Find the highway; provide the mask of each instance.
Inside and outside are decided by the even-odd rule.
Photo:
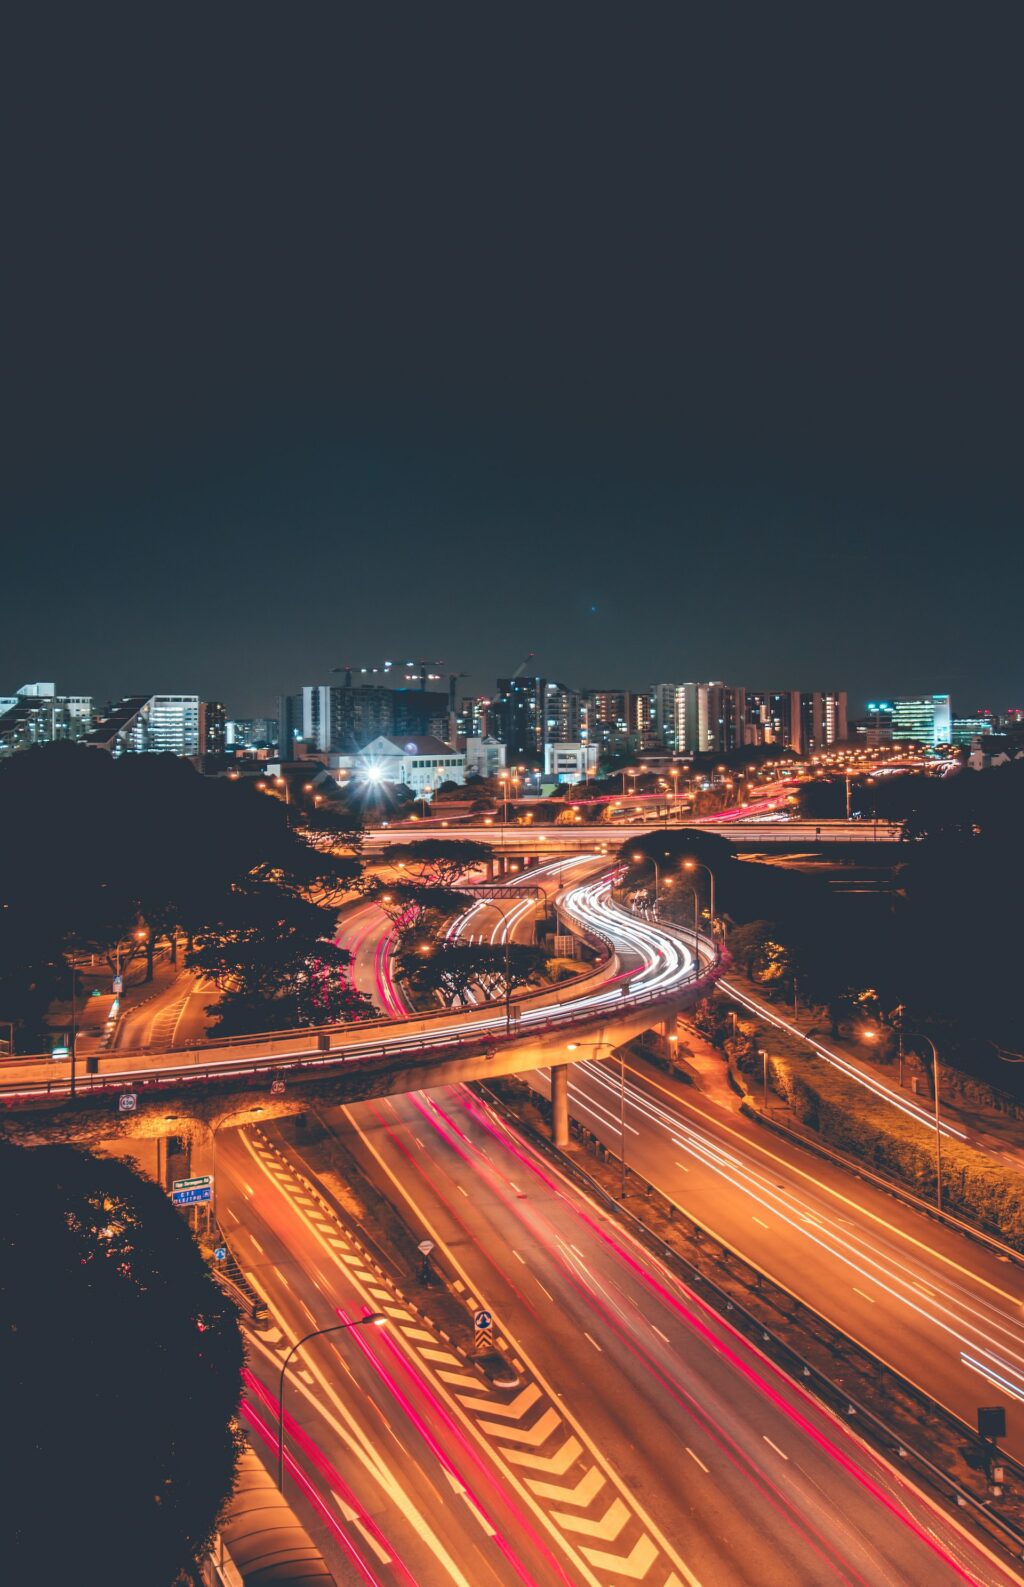
[[[696,833],[709,830],[725,840],[746,845],[787,845],[791,847],[858,843],[892,844],[902,840],[903,830],[901,824],[867,820],[749,820],[745,817],[731,817],[727,821],[718,816],[697,820],[619,823],[605,821],[572,823],[549,826],[507,823],[447,823],[435,819],[367,829],[363,837],[363,850],[368,858],[391,844],[435,838],[453,838],[490,844],[499,855],[504,848],[511,854],[542,855],[546,853],[588,849],[604,843],[612,854],[623,844],[649,837],[653,830],[691,830]]]
[[[405,1059],[426,1053],[455,1056],[509,1036],[520,1040],[564,1027],[621,1018],[684,993],[699,977],[692,948],[624,915],[618,927],[624,941],[637,950],[629,969],[620,974],[614,959],[577,981],[513,996],[515,1024],[509,1033],[504,1008],[473,1011],[425,1013],[418,1016],[358,1022],[324,1033],[322,1049],[315,1030],[301,1031],[276,1037],[229,1039],[179,1050],[131,1051],[100,1057],[98,1074],[78,1077],[78,1090],[86,1095],[92,1087],[118,1088],[135,1081],[165,1084],[204,1076],[248,1078],[262,1069],[278,1073],[300,1065],[305,1074],[360,1060]],[[13,1059],[0,1068],[0,1097],[10,1106],[39,1095],[64,1096],[70,1091],[70,1063],[41,1056]],[[565,886],[559,894],[559,907],[587,928],[604,916],[603,902],[611,886],[611,874]],[[594,856],[584,854],[576,863],[591,869]]]
[[[1019,1268],[805,1150],[778,1138],[738,1113],[723,1074],[709,1074],[704,1091],[687,1085],[635,1059],[626,1064],[626,1160],[640,1176],[751,1263],[972,1426],[978,1404],[1009,1404],[1007,1450],[1024,1458],[1024,1375],[1024,1286]],[[570,1111],[617,1155],[620,1149],[620,1077],[618,1060],[594,1057],[574,1067],[569,1076]],[[538,1072],[526,1078],[547,1094],[548,1074]]]
[[[468,1303],[490,1310],[522,1380],[515,1391],[481,1390],[472,1369],[416,1318],[393,1316],[391,1328],[321,1341],[292,1388],[297,1461],[331,1518],[372,1521],[384,1564],[351,1520],[349,1538],[379,1582],[518,1581],[616,1587],[630,1580],[664,1587],[821,1587],[827,1584],[1009,1583],[1017,1579],[775,1368],[530,1150],[470,1094],[457,1087],[334,1110],[329,1119],[419,1232],[432,1239]],[[231,1133],[220,1162],[231,1183],[220,1205],[244,1267],[269,1299],[282,1334],[257,1350],[255,1408],[276,1397],[276,1364],[286,1343],[322,1321],[402,1304],[303,1180],[304,1163],[286,1125]]]

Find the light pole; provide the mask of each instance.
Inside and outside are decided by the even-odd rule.
[[[937,1209],[942,1212],[942,1170],[941,1145],[940,1088],[939,1067],[937,1050],[934,1040],[920,1032],[920,1040],[927,1043],[931,1051],[932,1061],[934,1105],[935,1148],[936,1156],[936,1187]],[[863,1039],[874,1042],[877,1038],[877,1031],[869,1027],[861,1033]],[[899,1033],[902,1053],[902,1029]]]
[[[942,1177],[939,1068],[937,1049],[935,1044],[930,1037],[922,1035],[922,1039],[929,1046],[932,1056],[935,1130],[937,1211],[942,1211]]]
[[[706,871],[709,877],[710,885],[710,920],[712,937],[715,938],[716,905],[715,900],[715,879],[714,874],[710,866],[703,862],[698,861],[692,858],[688,858],[683,861],[683,869],[689,871],[700,869]],[[718,957],[719,949],[717,939],[715,939],[716,957]]]
[[[621,1167],[620,1190],[620,1200],[624,1200],[626,1195],[626,1101],[625,1078],[625,1056],[621,1047],[617,1049],[614,1043],[605,1040],[593,1043],[567,1043],[567,1051],[575,1051],[582,1047],[594,1050],[605,1047],[614,1053],[618,1053],[620,1068],[620,1163]]]
[[[633,853],[631,857],[634,863],[641,863],[647,861],[652,864],[655,874],[655,914],[657,914],[660,900],[660,871],[657,860],[652,856],[641,853]]]
[[[384,1313],[369,1313],[364,1317],[336,1324],[320,1329],[311,1331],[292,1346],[284,1359],[279,1375],[278,1454],[278,1489],[283,1493],[284,1459],[284,1404],[285,1374],[293,1356],[300,1348],[312,1339],[328,1334],[370,1324],[380,1326],[388,1322]]]

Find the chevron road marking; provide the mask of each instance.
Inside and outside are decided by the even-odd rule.
[[[574,1488],[530,1478],[526,1479],[527,1484],[538,1496],[562,1503],[573,1503],[581,1506],[589,1505],[606,1481],[605,1476],[593,1465]]]
[[[583,1447],[574,1436],[569,1436],[559,1452],[553,1456],[545,1457],[523,1451],[509,1450],[504,1451],[505,1457],[513,1463],[549,1473],[558,1476],[563,1475],[568,1469],[583,1453]]]
[[[562,1419],[553,1408],[548,1407],[531,1429],[517,1428],[494,1422],[480,1421],[478,1425],[482,1431],[501,1440],[509,1439],[537,1448],[551,1435]]]
[[[581,1551],[595,1568],[606,1570],[638,1581],[645,1576],[657,1557],[658,1551],[655,1545],[645,1533],[639,1540],[628,1556],[620,1556],[581,1545]]]
[[[630,1512],[620,1497],[615,1497],[603,1517],[592,1521],[586,1517],[552,1511],[553,1517],[564,1529],[607,1542],[614,1542],[630,1518]]]
[[[541,1396],[540,1390],[535,1383],[530,1383],[516,1396],[515,1400],[507,1403],[496,1402],[491,1399],[481,1399],[459,1393],[460,1403],[467,1409],[481,1412],[486,1415],[498,1414],[513,1420],[518,1420]]]
[[[296,1205],[295,1191],[314,1189],[305,1177],[287,1167],[285,1175],[274,1175],[302,1218],[333,1255],[393,1319],[406,1349],[413,1354],[475,1435],[488,1441],[490,1456],[544,1522],[574,1563],[582,1587],[605,1587],[606,1575],[639,1582],[658,1559],[670,1571],[663,1587],[685,1587],[672,1567],[681,1568],[686,1587],[701,1586],[668,1544],[660,1552],[655,1528],[595,1450],[585,1452],[582,1440],[566,1427],[561,1405],[548,1384],[529,1380],[511,1401],[503,1402],[486,1382],[468,1375],[465,1363],[449,1350],[438,1348],[440,1341],[421,1316],[385,1302],[383,1286],[388,1282],[353,1240],[339,1240],[336,1230],[347,1233],[334,1212],[326,1222],[322,1202],[313,1201],[311,1209]],[[584,1513],[605,1492],[603,1514],[595,1516]],[[495,1535],[464,1493],[469,1508],[488,1534]],[[592,1545],[618,1543],[624,1551],[619,1555]],[[535,1368],[518,1368],[536,1380]],[[530,1415],[536,1416],[530,1427],[521,1424]],[[553,1454],[539,1452],[554,1445]],[[609,1477],[614,1484],[607,1499]],[[370,1153],[380,1159],[371,1142]]]

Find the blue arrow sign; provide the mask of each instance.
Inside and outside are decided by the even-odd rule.
[[[217,1261],[224,1261],[227,1256],[227,1247],[224,1245],[218,1245],[214,1251],[214,1256]]]

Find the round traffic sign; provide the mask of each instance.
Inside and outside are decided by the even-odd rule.
[[[476,1330],[481,1332],[491,1329],[493,1320],[491,1313],[485,1310],[477,1310],[474,1315],[474,1326]]]

